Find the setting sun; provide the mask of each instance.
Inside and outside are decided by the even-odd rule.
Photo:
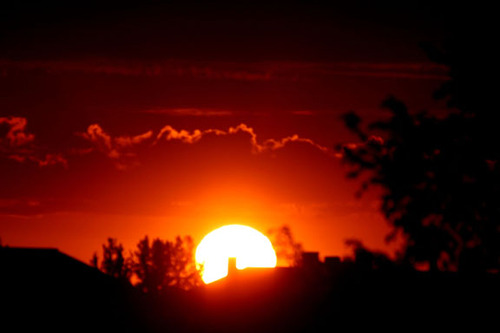
[[[236,258],[236,266],[239,270],[249,267],[275,267],[277,260],[274,249],[269,239],[257,230],[247,226],[234,224],[236,225],[227,225],[214,230],[205,236],[197,247],[196,254],[196,264],[203,267],[203,273],[202,278],[205,283],[211,283],[228,275],[228,260],[232,257]]]

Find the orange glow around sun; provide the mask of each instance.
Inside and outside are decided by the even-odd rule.
[[[258,231],[248,226],[235,224],[233,225],[227,225],[214,230],[205,236],[197,247],[196,254],[196,264],[203,267],[202,279],[207,284],[226,277],[228,273],[228,260],[232,257],[236,258],[236,266],[239,270],[249,267],[275,267],[277,260],[275,251],[269,239],[264,235]]]

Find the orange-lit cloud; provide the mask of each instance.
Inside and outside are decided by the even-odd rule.
[[[0,146],[19,147],[25,145],[33,141],[34,139],[34,135],[26,132],[26,128],[27,122],[26,118],[20,117],[0,117],[0,125],[6,125],[7,129],[4,137],[0,137]]]
[[[137,153],[137,146],[152,147],[163,141],[177,141],[188,144],[193,144],[198,142],[206,136],[228,136],[240,134],[247,135],[251,146],[251,153],[263,153],[282,149],[291,143],[304,143],[328,155],[335,156],[333,151],[309,138],[305,138],[295,134],[281,138],[271,138],[259,141],[255,130],[246,124],[242,123],[225,129],[197,129],[193,130],[177,129],[170,125],[165,126],[159,130],[158,134],[154,135],[152,130],[133,136],[113,136],[108,133],[98,124],[89,125],[85,132],[76,134],[92,144],[91,148],[69,149],[71,155],[85,155],[93,151],[98,151],[114,161],[116,168],[125,169],[130,166],[138,164]],[[0,151],[4,157],[20,162],[30,161],[36,163],[41,167],[59,164],[67,166],[68,162],[61,152],[42,152],[33,142],[36,135],[26,132],[27,119],[20,117],[1,117],[0,123],[6,127],[0,141]]]
[[[214,129],[201,130],[197,129],[191,132],[184,130],[175,130],[172,126],[168,125],[162,128],[158,134],[155,142],[159,142],[159,140],[164,139],[168,141],[173,140],[177,140],[186,143],[195,143],[202,139],[203,136],[208,135],[215,135],[220,136],[237,134],[241,132],[247,134],[250,138],[253,153],[260,153],[280,149],[293,142],[300,142],[308,144],[315,148],[327,153],[331,151],[326,147],[319,144],[308,138],[302,138],[294,133],[294,135],[279,139],[269,139],[259,142],[257,138],[257,135],[252,127],[242,123],[234,127],[230,127],[226,130]]]
[[[148,140],[152,137],[153,133],[154,132],[150,131],[134,136],[126,136],[112,137],[102,129],[100,125],[94,124],[88,126],[87,131],[83,133],[78,133],[80,136],[89,141],[94,145],[95,149],[99,151],[115,161],[116,166],[121,169],[126,168],[127,164],[123,159],[132,158],[136,155],[131,149],[133,147]]]
[[[330,151],[327,147],[320,145],[316,143],[312,140],[307,138],[302,138],[295,134],[291,136],[283,138],[279,140],[269,139],[264,142],[264,149],[268,149],[273,150],[280,149],[284,147],[289,143],[294,142],[299,142],[306,143],[324,152],[325,153],[330,153]]]
[[[66,167],[67,165],[67,159],[60,153],[51,153],[43,152],[41,148],[37,147],[34,143],[35,135],[26,131],[27,119],[23,117],[14,117],[0,117],[0,126],[4,127],[3,131],[0,134],[0,157],[4,157],[22,163],[28,161],[32,162],[42,167],[60,164]]]
[[[123,136],[113,137],[102,129],[99,124],[93,124],[88,127],[86,132],[77,134],[92,143],[94,147],[91,149],[77,151],[83,154],[89,153],[95,149],[114,161],[116,166],[121,169],[125,169],[132,164],[137,164],[135,147],[142,143],[144,148],[155,146],[166,141],[176,141],[188,144],[195,144],[207,136],[227,136],[236,135],[241,133],[248,136],[252,153],[264,153],[281,149],[292,143],[304,143],[329,155],[334,156],[334,152],[330,149],[317,143],[311,139],[301,137],[296,134],[278,139],[268,139],[261,141],[258,140],[257,135],[252,127],[242,123],[224,130],[220,129],[196,129],[191,131],[183,129],[177,129],[170,125],[163,126],[153,139],[153,131],[134,136]]]
[[[345,150],[351,150],[351,151],[360,149],[364,148],[368,146],[383,146],[385,142],[383,138],[379,136],[375,135],[371,135],[363,142],[351,142],[338,145],[337,149],[340,153],[341,152]]]
[[[189,143],[191,144],[199,141],[204,136],[209,134],[220,135],[226,135],[227,133],[223,131],[216,129],[211,129],[203,130],[196,129],[191,132],[183,129],[179,130],[174,129],[172,126],[168,125],[162,128],[156,138],[155,143],[159,142],[159,140],[163,138],[167,141],[175,140],[180,141],[184,143]]]
[[[375,135],[370,135],[365,141],[361,142],[350,142],[342,144],[338,144],[336,147],[336,151],[335,156],[340,159],[349,162],[349,158],[355,158],[356,152],[365,152],[367,149],[374,148],[378,150],[384,155],[388,150],[384,147],[385,143],[384,139],[382,137]],[[352,176],[360,174],[361,169],[357,167],[355,167],[347,174]],[[358,196],[359,194],[362,192],[358,192]],[[372,162],[375,163],[374,159]],[[366,154],[362,154],[366,156]]]

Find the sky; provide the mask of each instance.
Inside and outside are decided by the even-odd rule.
[[[246,224],[263,232],[287,224],[307,251],[319,251],[322,256],[350,254],[344,240],[354,238],[362,240],[368,248],[394,253],[396,247],[383,241],[390,229],[379,211],[379,192],[374,188],[357,199],[358,181],[345,178],[346,170],[335,146],[358,141],[343,125],[341,115],[354,109],[366,122],[389,116],[379,105],[390,94],[404,101],[411,110],[441,112],[445,107],[432,99],[432,92],[447,80],[447,69],[429,61],[418,43],[442,41],[459,17],[447,7],[429,2],[417,5],[389,2],[377,7],[359,2],[326,6],[318,2],[249,3],[241,2],[165,3],[155,1],[138,4],[75,2],[18,3],[0,9],[0,235],[3,245],[53,247],[86,262],[108,237],[116,238],[131,250],[142,237],[172,239],[178,235],[190,235],[197,241],[212,230],[225,224]]]

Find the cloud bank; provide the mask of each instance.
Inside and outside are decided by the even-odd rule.
[[[239,134],[243,134],[247,135],[251,148],[251,152],[255,154],[259,154],[282,149],[293,143],[303,143],[328,155],[334,156],[334,153],[328,148],[317,143],[311,139],[307,138],[303,138],[296,134],[278,139],[268,139],[261,141],[258,140],[257,135],[252,127],[243,123],[226,129],[196,129],[191,131],[183,129],[177,129],[170,125],[167,125],[161,128],[155,136],[152,130],[135,136],[121,136],[113,137],[102,129],[99,124],[91,124],[84,133],[77,134],[92,144],[93,147],[85,152],[97,151],[105,155],[109,158],[114,161],[117,168],[122,169],[138,164],[136,149],[140,144],[144,148],[150,148],[161,144],[164,142],[175,141],[187,144],[193,144],[197,143],[207,136],[230,136]]]
[[[300,137],[296,134],[276,139],[272,138],[260,140],[253,128],[244,123],[224,129],[213,128],[188,130],[184,129],[177,129],[170,125],[163,126],[155,135],[153,130],[131,136],[113,136],[107,132],[98,124],[92,124],[87,127],[86,131],[75,134],[90,143],[90,147],[80,149],[72,148],[65,154],[61,153],[47,152],[35,144],[35,135],[26,131],[27,119],[23,117],[0,117],[0,157],[7,158],[21,163],[31,161],[42,167],[60,164],[67,167],[68,162],[65,155],[84,155],[94,152],[98,152],[111,159],[117,168],[122,170],[140,164],[137,156],[139,149],[148,149],[166,142],[175,141],[187,144],[195,144],[208,136],[227,137],[242,134],[247,136],[251,147],[251,153],[258,154],[275,151],[294,143],[300,143],[305,144],[330,156],[337,156],[333,151],[309,138]]]

